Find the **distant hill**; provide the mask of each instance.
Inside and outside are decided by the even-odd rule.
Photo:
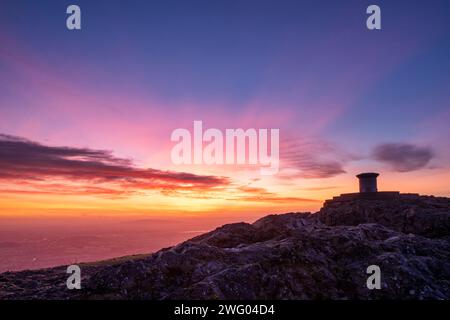
[[[317,213],[291,213],[267,216],[252,224],[240,223],[224,225],[211,232],[198,236],[173,247],[164,249],[150,255],[128,257],[80,265],[82,269],[82,290],[66,290],[66,267],[60,267],[33,271],[11,272],[0,274],[0,299],[7,299],[450,299],[450,199],[410,195],[401,195],[393,199],[352,199],[348,201],[330,201]],[[369,290],[365,284],[369,275],[366,271],[369,265],[378,265],[381,270],[381,289]]]

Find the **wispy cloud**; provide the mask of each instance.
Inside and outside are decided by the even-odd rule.
[[[291,174],[287,177],[304,178],[308,179],[319,178],[329,178],[346,172],[344,166],[350,161],[359,158],[339,149],[338,147],[319,139],[288,139],[281,142],[281,156],[282,168],[287,169],[292,169],[297,170],[297,173]]]
[[[429,147],[423,147],[405,143],[385,143],[387,144],[382,144],[375,147],[372,155],[375,160],[388,164],[394,171],[405,172],[417,170],[424,168],[434,156],[433,150]]]
[[[81,190],[96,193],[122,193],[136,190],[151,190],[184,189],[195,190],[212,189],[228,185],[231,181],[226,177],[194,174],[183,172],[164,171],[150,168],[144,169],[135,167],[131,160],[114,157],[110,151],[83,148],[47,146],[18,137],[0,134],[0,180],[18,183],[25,185],[37,187],[42,191],[60,193],[67,193],[67,186],[60,182],[54,182],[62,180],[73,182],[70,186],[73,192],[77,193]]]
[[[132,160],[115,157],[111,151],[71,147],[49,146],[19,137],[0,134],[0,193],[7,194],[34,195],[89,195],[115,199],[124,198],[144,193],[148,191],[155,191],[166,197],[212,200],[228,200],[250,202],[286,204],[318,202],[318,200],[298,197],[285,197],[261,187],[250,186],[256,179],[244,185],[232,181],[229,177],[210,175],[201,175],[185,172],[168,171],[150,168],[139,168],[134,165]]]

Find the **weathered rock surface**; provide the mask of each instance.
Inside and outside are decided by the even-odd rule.
[[[404,233],[410,233],[433,238],[449,237],[450,233],[450,198],[427,196],[420,196],[412,194],[401,194],[398,198],[388,199],[381,201],[377,201],[361,199],[356,199],[351,201],[343,202],[338,201],[327,204],[319,212],[320,220],[326,224],[334,226],[341,225],[357,225],[363,223],[375,223],[383,225],[391,229]]]
[[[450,299],[450,198],[416,197],[403,197],[394,201],[355,200],[344,203],[329,203],[316,214],[302,213],[290,213],[282,215],[270,215],[251,224],[243,223],[229,224],[170,248],[145,256],[126,257],[118,260],[82,265],[82,290],[67,290],[65,284],[67,276],[64,267],[41,270],[0,274],[0,299],[7,299]],[[381,269],[381,290],[369,290],[365,284],[368,276],[366,272],[368,265],[378,265]]]

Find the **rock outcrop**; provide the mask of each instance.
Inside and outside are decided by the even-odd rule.
[[[82,290],[67,290],[65,284],[67,276],[64,267],[41,270],[0,274],[0,299],[7,299],[450,299],[450,199],[418,196],[402,196],[395,200],[355,200],[344,202],[329,202],[317,213],[291,213],[280,215],[269,215],[251,224],[243,223],[229,224],[170,248],[163,249],[151,255],[130,257],[117,260],[82,265]],[[368,276],[367,267],[371,265],[378,265],[381,270],[381,289],[369,290],[366,285]]]
[[[383,200],[368,200],[363,197],[354,199],[350,201],[327,201],[325,205],[318,213],[322,222],[330,226],[345,225],[356,225],[364,223],[377,223],[399,232],[420,235],[431,238],[444,238],[450,235],[450,198],[427,196],[421,196],[414,194],[399,194],[393,198],[387,197]]]

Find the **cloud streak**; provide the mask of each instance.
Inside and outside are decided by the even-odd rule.
[[[372,157],[376,160],[387,164],[394,170],[400,172],[406,172],[418,170],[424,168],[430,161],[434,157],[434,153],[432,149],[428,147],[421,147],[413,144],[401,143],[387,143],[376,146],[373,151]]]
[[[33,195],[57,195],[61,196],[70,195],[81,196],[88,195],[111,199],[121,199],[143,194],[154,191],[164,196],[174,198],[185,198],[211,200],[226,200],[250,202],[285,204],[302,203],[315,203],[319,200],[296,197],[285,197],[269,191],[264,188],[238,184],[227,177],[211,175],[200,175],[184,172],[167,171],[150,168],[145,169],[136,167],[131,160],[116,157],[109,151],[84,148],[49,146],[19,137],[0,134],[0,194]]]
[[[288,175],[287,178],[298,178],[313,179],[330,178],[346,172],[344,166],[350,161],[358,158],[339,149],[335,146],[329,143],[316,139],[286,139],[282,141],[280,155],[281,153],[282,168],[285,168],[297,170],[297,173]]]
[[[97,191],[103,193],[121,193],[135,189],[143,190],[184,189],[195,190],[212,189],[225,186],[231,182],[225,177],[206,175],[199,175],[183,172],[165,171],[151,168],[143,169],[135,167],[131,160],[114,157],[110,151],[83,148],[46,146],[35,142],[18,137],[0,134],[0,180],[31,185],[49,190],[57,191],[60,187],[53,181],[65,180],[75,183],[70,187],[76,190],[76,185],[83,185],[82,191],[86,189],[85,185],[92,186],[85,191]]]

